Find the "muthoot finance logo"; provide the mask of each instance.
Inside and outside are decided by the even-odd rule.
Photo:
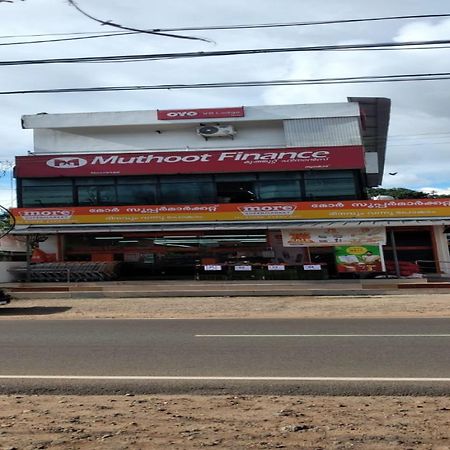
[[[76,157],[58,157],[48,160],[46,163],[47,166],[54,168],[63,169],[67,169],[78,168],[87,165],[87,160],[82,158]]]
[[[247,205],[245,206],[239,207],[240,212],[245,216],[288,216],[293,214],[296,209],[296,205]]]
[[[26,221],[32,221],[53,220],[65,220],[70,219],[73,215],[73,210],[68,210],[63,209],[59,210],[27,210],[19,212],[20,216]]]

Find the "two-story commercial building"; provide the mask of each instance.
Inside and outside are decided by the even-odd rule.
[[[40,114],[23,116],[23,127],[34,132],[34,150],[29,155],[16,157],[18,208],[13,210],[16,220],[15,235],[27,235],[34,248],[33,262],[117,262],[122,277],[148,278],[191,277],[212,274],[234,277],[270,277],[289,272],[290,277],[306,278],[320,273],[322,277],[354,276],[390,272],[409,276],[425,267],[429,271],[449,271],[445,263],[450,260],[445,232],[450,223],[450,199],[396,200],[368,200],[367,187],[381,185],[391,102],[383,98],[349,98],[347,102],[340,103],[68,114]]]

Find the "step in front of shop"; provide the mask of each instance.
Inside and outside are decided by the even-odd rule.
[[[13,300],[54,299],[124,299],[139,298],[143,299],[158,298],[177,298],[200,297],[260,297],[287,296],[291,297],[304,296],[360,296],[381,295],[391,293],[398,293],[398,291],[362,290],[312,290],[273,290],[264,292],[259,290],[245,290],[235,291],[213,290],[207,291],[203,290],[157,291],[138,291],[104,292],[100,291],[68,292],[17,292],[12,294]]]
[[[397,279],[380,279],[378,280],[344,280],[296,281],[239,281],[227,282],[215,281],[153,282],[145,282],[137,284],[129,282],[85,283],[14,283],[2,285],[4,289],[16,299],[65,299],[110,298],[114,299],[127,298],[189,297],[221,297],[244,296],[337,296],[360,295],[407,294],[417,288],[422,292],[432,290],[437,291],[450,287],[450,283],[435,283],[410,279],[401,280]]]

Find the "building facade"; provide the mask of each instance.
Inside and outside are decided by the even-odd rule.
[[[346,103],[72,114],[40,114],[22,117],[23,127],[34,132],[34,152],[16,158],[18,208],[12,211],[17,222],[13,234],[28,236],[35,263],[101,262],[114,264],[122,278],[218,277],[239,278],[315,278],[365,276],[389,272],[404,276],[422,272],[448,272],[448,246],[445,233],[450,223],[450,199],[396,200],[369,200],[366,188],[381,185],[391,102],[382,98],[349,98]]]

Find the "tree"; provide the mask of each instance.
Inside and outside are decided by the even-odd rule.
[[[14,217],[8,209],[0,205],[0,239],[4,236],[6,235],[14,228],[15,224],[15,219]]]

